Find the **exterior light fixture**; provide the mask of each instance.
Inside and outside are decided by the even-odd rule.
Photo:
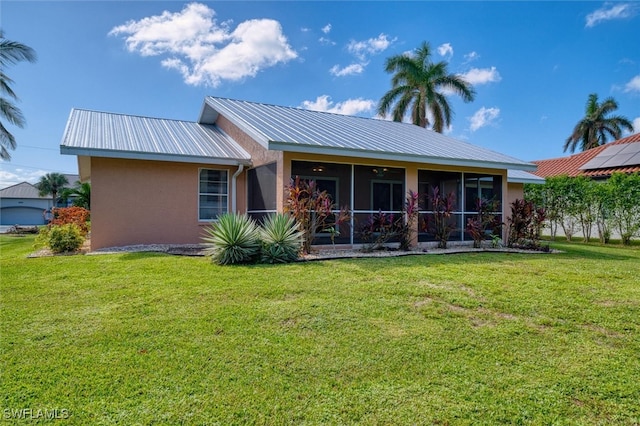
[[[377,177],[383,177],[389,170],[389,169],[385,167],[383,168],[373,168],[372,171]]]

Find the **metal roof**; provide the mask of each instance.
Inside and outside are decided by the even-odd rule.
[[[322,112],[214,97],[206,97],[199,122],[213,124],[220,113],[267,149],[300,152],[416,162],[421,163],[506,169],[535,170],[536,166],[509,156],[464,142],[412,124]]]
[[[507,182],[510,183],[545,184],[545,179],[534,174],[521,170],[507,170]]]
[[[51,196],[40,196],[39,191],[33,184],[26,182],[22,182],[2,189],[0,189],[0,198],[13,198],[36,199],[51,199]]]
[[[250,164],[250,155],[227,135],[216,126],[192,122],[144,117],[92,111],[79,109],[73,109],[68,120],[61,144],[61,153],[73,155],[185,162],[194,162],[212,164]]]

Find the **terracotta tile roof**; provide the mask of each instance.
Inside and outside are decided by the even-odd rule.
[[[627,173],[640,172],[640,164],[622,167],[617,167],[602,169],[579,170],[582,166],[594,158],[608,147],[614,145],[630,143],[640,143],[640,132],[598,147],[576,154],[565,157],[543,160],[533,161],[538,167],[534,174],[543,178],[562,175],[575,176],[582,175],[594,177],[605,177],[609,176],[614,172],[623,172]]]

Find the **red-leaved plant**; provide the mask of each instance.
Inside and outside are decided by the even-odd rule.
[[[304,233],[303,252],[308,254],[311,250],[311,246],[316,234],[320,232],[329,232],[330,229],[336,230],[341,224],[349,219],[350,215],[347,208],[342,208],[337,214],[335,211],[336,207],[327,191],[319,191],[315,181],[302,179],[297,176],[285,187],[285,194],[286,198],[285,211],[292,215],[299,224],[299,229]]]
[[[450,222],[450,219],[454,212],[455,200],[455,194],[451,192],[444,196],[440,194],[440,189],[436,185],[432,189],[431,200],[433,207],[433,221],[432,228],[435,238],[438,242],[438,248],[447,249],[447,242],[452,231],[455,230],[455,225]]]
[[[401,228],[400,235],[400,244],[399,249],[407,251],[411,249],[413,236],[415,232],[416,222],[418,217],[419,207],[418,203],[419,199],[419,194],[409,189],[404,206],[404,212],[405,220]]]
[[[63,208],[53,208],[53,218],[48,225],[53,226],[69,224],[74,224],[78,226],[83,234],[86,235],[89,230],[90,211],[81,207],[67,207]]]

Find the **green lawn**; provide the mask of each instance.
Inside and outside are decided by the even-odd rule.
[[[27,413],[28,422],[44,421],[47,413],[63,413],[59,424],[440,424],[640,424],[640,247],[556,244],[563,254],[505,254],[487,253],[313,262],[279,266],[214,266],[205,259],[147,253],[26,259],[34,238],[1,236],[0,350],[2,418],[8,420]]]

